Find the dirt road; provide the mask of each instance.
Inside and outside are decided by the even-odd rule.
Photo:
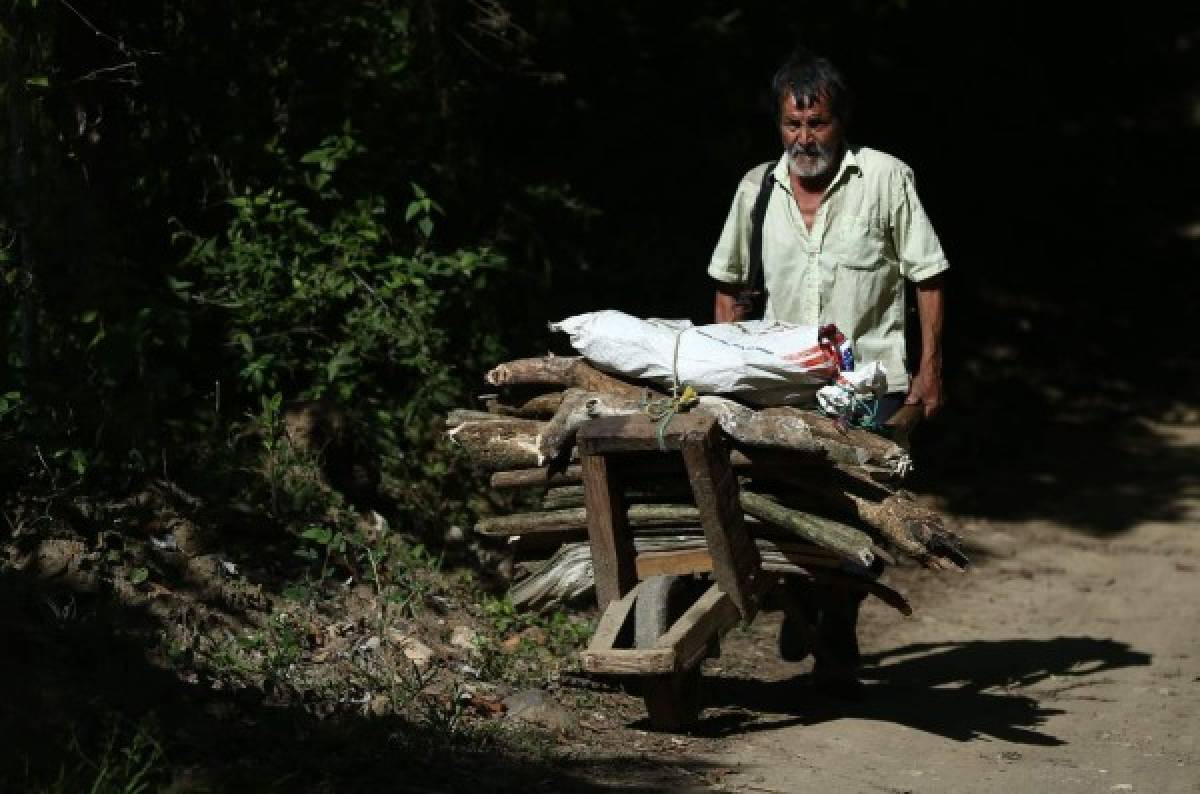
[[[863,630],[867,688],[863,701],[847,704],[820,698],[808,686],[809,663],[787,664],[772,660],[777,619],[764,618],[731,637],[726,658],[711,663],[711,694],[719,710],[707,720],[707,731],[724,737],[705,759],[720,772],[716,790],[758,792],[1013,792],[1070,791],[1198,792],[1200,781],[1200,429],[1177,425],[1153,428],[1169,444],[1173,493],[1152,492],[1173,502],[1168,510],[1145,510],[1149,520],[1135,520],[1118,532],[1100,531],[1109,513],[1137,493],[1061,493],[1062,500],[1088,500],[1071,512],[1086,519],[1072,522],[963,520],[978,564],[968,576],[954,579],[913,570],[894,572],[890,579],[912,594],[917,612],[906,620],[874,601],[865,612]],[[1152,468],[1130,474],[1131,486],[1158,473]]]

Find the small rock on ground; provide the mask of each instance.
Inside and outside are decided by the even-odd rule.
[[[515,693],[504,700],[508,718],[540,726],[559,733],[568,734],[578,729],[578,722],[574,715],[560,705],[546,691],[530,689]]]

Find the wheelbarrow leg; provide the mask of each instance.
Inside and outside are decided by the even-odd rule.
[[[690,577],[664,575],[651,577],[642,583],[635,608],[635,643],[637,648],[652,648],[674,623],[701,594],[708,583],[691,581]],[[676,731],[697,721],[702,707],[700,663],[682,673],[647,676],[641,681],[642,693],[651,725],[655,730]]]
[[[642,692],[651,727],[658,731],[676,732],[696,722],[701,710],[701,678],[699,665],[693,669],[684,673],[656,676],[647,676],[642,682]]]

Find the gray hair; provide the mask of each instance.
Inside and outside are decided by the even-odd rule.
[[[852,94],[841,72],[827,59],[817,55],[804,48],[798,48],[792,52],[773,77],[772,86],[777,103],[781,105],[787,95],[793,96],[800,107],[806,108],[823,98],[827,101],[833,115],[845,125],[850,121],[852,105]]]

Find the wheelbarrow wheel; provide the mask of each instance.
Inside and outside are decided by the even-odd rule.
[[[696,588],[697,583],[689,577],[677,576],[655,576],[643,581],[635,607],[634,623],[635,647],[641,649],[652,648],[658,640],[695,601],[703,591]],[[656,730],[675,731],[697,721],[701,710],[701,683],[700,664],[685,672],[644,677],[642,692],[651,725]]]

